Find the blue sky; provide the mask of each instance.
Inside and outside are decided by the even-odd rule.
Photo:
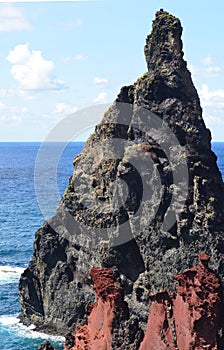
[[[193,79],[200,95],[206,125],[211,129],[214,141],[224,141],[224,67],[223,24],[224,2],[220,0],[214,3],[209,1],[195,1],[182,2],[175,0],[101,0],[101,1],[39,2],[10,3],[0,2],[0,141],[42,141],[57,123],[75,110],[95,104],[113,101],[122,86],[132,83],[147,70],[143,50],[147,34],[151,31],[151,23],[158,9],[163,8],[180,18],[184,30],[183,35],[185,58],[193,75]]]

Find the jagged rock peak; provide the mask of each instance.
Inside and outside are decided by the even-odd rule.
[[[152,30],[151,34],[147,37],[145,49],[146,58],[149,70],[153,70],[158,67],[162,64],[164,64],[164,61],[181,60],[183,56],[181,34],[182,36],[182,29],[181,25],[180,20],[167,12],[161,10],[156,13],[156,17],[153,23]]]
[[[182,28],[180,20],[162,9],[156,13],[155,21],[153,21],[152,32],[148,36],[146,40],[146,44],[144,49],[150,80],[162,80],[165,86],[174,89],[181,89],[179,96],[187,96],[189,100],[198,99],[198,95],[191,79],[190,73],[187,69],[187,65],[183,58],[184,55],[183,50],[183,46],[181,38],[182,32]],[[171,93],[172,96],[173,91]]]

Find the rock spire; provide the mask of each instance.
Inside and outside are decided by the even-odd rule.
[[[216,157],[211,150],[211,135],[204,122],[199,98],[184,60],[181,37],[182,29],[179,20],[161,9],[156,15],[151,34],[147,37],[145,51],[148,70],[133,85],[122,88],[115,101],[86,143],[78,159],[76,157],[74,173],[64,194],[54,217],[46,223],[36,232],[33,255],[28,267],[21,276],[19,287],[19,294],[21,306],[21,321],[26,324],[34,323],[38,329],[47,332],[64,334],[68,331],[73,331],[76,323],[86,323],[88,315],[87,305],[94,302],[94,293],[89,276],[89,271],[95,267],[117,269],[117,281],[122,286],[131,316],[136,317],[143,328],[147,325],[148,311],[148,295],[166,289],[175,291],[175,281],[170,277],[196,264],[198,253],[212,255],[210,266],[224,279],[224,240],[224,215],[223,211],[224,189],[221,175],[216,163]]]

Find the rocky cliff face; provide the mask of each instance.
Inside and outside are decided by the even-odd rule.
[[[193,349],[197,350],[204,349],[208,349],[212,350],[223,349],[224,339],[220,337],[224,322],[223,303],[223,289],[218,275],[208,267],[209,256],[202,254],[199,257],[200,261],[199,265],[193,267],[178,275],[172,276],[180,284],[177,288],[177,294],[170,295],[167,291],[160,292],[150,297],[152,302],[145,336],[139,350],[168,349],[177,349],[186,350]]]
[[[211,150],[211,136],[203,121],[199,98],[183,57],[181,36],[182,32],[180,21],[166,12],[159,10],[153,23],[152,33],[147,37],[145,53],[148,70],[135,84],[122,88],[115,102],[105,114],[100,124],[96,126],[95,132],[88,140],[80,156],[74,160],[75,169],[55,216],[41,227],[35,235],[34,252],[28,267],[22,275],[19,284],[19,294],[21,306],[21,320],[26,324],[34,323],[38,328],[50,332],[63,333],[73,329],[76,323],[82,324],[87,321],[88,310],[87,305],[94,301],[94,293],[88,273],[90,269],[96,266],[104,268],[118,268],[117,280],[123,288],[131,316],[137,316],[142,328],[146,326],[148,314],[148,294],[157,292],[162,289],[174,290],[175,282],[170,277],[196,264],[198,252],[212,255],[211,266],[224,278],[223,244],[224,222],[223,207],[224,191],[222,179],[216,163],[216,157]]]
[[[113,348],[120,349],[138,349],[143,339],[143,331],[139,328],[138,321],[130,317],[128,305],[124,300],[124,292],[120,284],[116,281],[117,275],[112,268],[103,269],[101,268],[94,268],[89,272],[92,279],[95,293],[96,303],[92,305],[89,305],[89,313],[87,325],[81,326],[76,326],[76,331],[74,335],[69,334],[66,338],[65,350],[89,349],[110,350]]]
[[[130,318],[128,307],[124,299],[124,291],[116,281],[117,276],[113,269],[94,268],[89,272],[92,277],[96,300],[95,304],[89,306],[88,324],[84,326],[77,326],[75,334],[67,334],[64,350],[92,350],[96,349],[105,350],[125,350],[129,349],[136,350],[188,350],[192,349],[199,350],[203,349],[220,350],[224,347],[223,329],[224,321],[223,296],[223,287],[219,277],[208,265],[210,257],[205,254],[199,254],[200,264],[172,277],[178,282],[177,293],[170,294],[164,290],[150,296],[151,302],[150,311],[145,336],[139,326],[137,321]],[[48,349],[45,344],[42,349]]]

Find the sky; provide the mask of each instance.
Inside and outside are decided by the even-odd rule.
[[[161,8],[180,18],[183,28],[184,57],[187,62],[200,97],[206,126],[212,130],[213,141],[224,141],[224,53],[223,38],[224,26],[223,22],[224,2],[220,0],[214,2],[208,1],[151,0],[113,0],[82,1],[16,2],[0,2],[0,141],[43,141],[49,133],[61,120],[79,109],[103,103],[111,103],[116,97],[121,87],[135,82],[146,70],[146,64],[144,56],[145,37],[150,33],[155,12]],[[80,139],[87,137],[85,132]]]

